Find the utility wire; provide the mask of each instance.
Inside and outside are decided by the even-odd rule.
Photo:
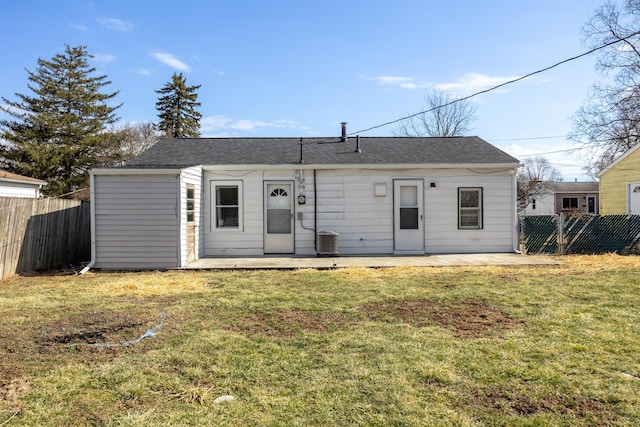
[[[366,132],[393,124],[451,105],[495,90],[508,85],[512,84],[530,77],[547,71],[564,64],[581,58],[589,55],[597,51],[621,42],[626,41],[631,38],[640,34],[640,31],[630,34],[629,36],[612,41],[591,49],[578,55],[569,58],[556,63],[552,65],[502,83],[484,90],[479,91],[467,96],[453,100],[444,104],[422,111],[394,120],[390,121],[348,134],[351,136]]]

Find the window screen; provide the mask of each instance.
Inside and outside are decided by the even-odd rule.
[[[482,229],[482,188],[459,188],[459,192],[458,196],[459,202],[459,211],[458,216],[460,229]]]
[[[216,228],[237,228],[239,225],[239,187],[236,185],[219,185],[215,187],[216,207]]]

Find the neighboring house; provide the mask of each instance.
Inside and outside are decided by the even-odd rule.
[[[91,172],[93,267],[108,269],[178,268],[200,257],[257,256],[276,254],[302,255],[372,255],[491,252],[512,252],[517,248],[516,187],[515,174],[520,162],[478,137],[429,138],[413,137],[375,137],[347,138],[343,128],[343,137],[333,138],[236,138],[163,139],[124,167],[96,169]]]
[[[583,214],[599,214],[599,183],[595,182],[549,182],[545,183],[548,191],[533,198],[527,206],[521,213],[523,215],[551,215],[563,213],[568,214],[578,213]]]
[[[12,197],[35,198],[40,197],[40,190],[42,186],[46,185],[46,181],[41,180],[7,172],[0,170],[0,197]]]
[[[600,211],[602,215],[621,214],[629,214],[640,215],[640,145],[636,145],[621,156],[597,175],[600,181]]]

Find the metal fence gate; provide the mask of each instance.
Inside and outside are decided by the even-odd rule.
[[[640,239],[640,215],[610,215],[602,216],[596,215],[566,216],[561,214],[546,216],[524,216],[520,218],[520,244],[524,252],[530,254],[590,254],[613,253],[626,254],[635,253]]]

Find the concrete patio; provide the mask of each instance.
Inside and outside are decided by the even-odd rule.
[[[374,268],[407,266],[420,267],[453,266],[526,265],[553,265],[558,264],[557,257],[541,255],[524,255],[512,253],[488,253],[484,254],[447,254],[415,256],[334,256],[325,257],[277,256],[243,257],[201,258],[187,265],[184,269],[301,269],[308,268],[321,269],[355,267],[365,267]]]

